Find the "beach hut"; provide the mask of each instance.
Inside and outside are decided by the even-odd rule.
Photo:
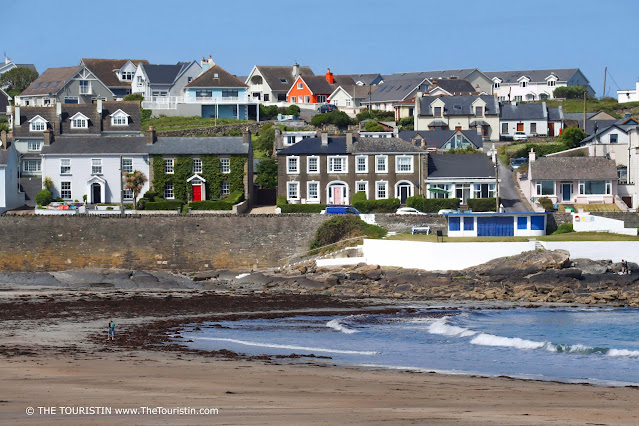
[[[521,236],[542,236],[546,234],[547,217],[549,213],[525,212],[512,213],[476,212],[469,213],[464,212],[446,214],[448,221],[448,237],[498,237]]]

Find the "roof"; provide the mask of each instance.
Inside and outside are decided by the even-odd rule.
[[[293,66],[262,66],[258,65],[256,67],[273,92],[274,91],[288,91],[295,80],[293,76]],[[301,76],[313,76],[314,74],[311,68],[307,66],[300,66],[299,71]]]
[[[124,59],[103,59],[83,58],[82,63],[97,77],[108,87],[122,87],[131,88],[131,81],[120,81],[115,72],[124,66],[129,61],[130,61],[137,66],[138,63],[148,64],[148,60]]]
[[[563,113],[565,121],[566,120],[571,120],[583,122],[583,113]],[[593,116],[599,113],[597,112],[587,112],[586,114],[586,118],[588,119]]]
[[[147,64],[143,65],[144,72],[145,72],[148,79],[151,84],[161,84],[172,85],[185,68],[186,68],[193,62],[179,62],[174,65]]]
[[[547,108],[548,114],[548,120],[551,121],[561,121],[565,118],[564,117],[562,106],[558,106],[560,107],[551,107]]]
[[[595,129],[598,133],[602,129],[617,124],[617,120],[586,120],[586,126],[585,131],[587,135],[592,135],[595,133]],[[579,123],[579,127],[583,128],[583,119]]]
[[[339,86],[349,95],[354,99],[359,99],[368,98],[369,94],[369,90],[371,90],[371,95],[375,88],[371,86],[361,86],[354,84],[349,85]]]
[[[495,166],[486,154],[441,154],[429,154],[428,159],[428,179],[449,178],[495,178]]]
[[[373,85],[375,81],[379,78],[382,79],[382,76],[378,73],[371,73],[367,74],[349,74],[348,76],[352,78],[355,83],[360,82],[367,86],[369,85]]]
[[[233,75],[229,73],[218,65],[213,65],[205,72],[200,75],[188,84],[185,87],[206,87],[204,88],[213,87],[248,87],[245,83]]]
[[[37,72],[36,66],[33,64],[16,64],[15,63],[16,67],[23,68],[27,68]]]
[[[98,114],[96,105],[92,104],[61,104],[62,110],[60,128],[60,133],[64,135],[71,134],[101,134],[101,124],[100,122],[101,118]],[[78,113],[80,113],[88,118],[88,129],[71,129],[71,118]]]
[[[427,78],[431,80],[434,79],[456,77],[462,79],[466,77],[476,70],[475,68],[469,68],[467,69],[456,69],[446,70],[430,71],[412,72],[396,73],[384,76],[386,80],[414,79],[419,78],[423,79]]]
[[[547,120],[547,115],[546,104],[545,103],[522,103],[514,105],[510,104],[511,103],[502,104],[500,108],[500,120]]]
[[[347,149],[349,153],[374,153],[387,152],[391,153],[406,152],[408,153],[413,152],[419,152],[424,153],[424,150],[420,148],[407,143],[401,139],[393,137],[391,138],[372,138],[354,138],[354,142],[351,149]]]
[[[12,99],[5,91],[0,88],[0,115],[2,115],[6,114],[6,107],[10,105],[10,100]]]
[[[20,107],[20,112],[19,123],[16,119],[13,129],[13,134],[14,138],[19,137],[26,137],[41,138],[43,137],[42,132],[30,132],[28,121],[39,115],[47,121],[47,128],[52,131],[54,135],[59,135],[60,131],[56,114],[56,107]]]
[[[139,132],[141,129],[141,116],[140,101],[103,101],[102,106],[102,132]],[[110,115],[117,111],[119,108],[128,115],[128,126],[112,126]]]
[[[337,87],[342,86],[354,85],[354,82],[350,76],[344,75],[333,75],[334,83],[328,83],[325,75],[302,76],[303,80],[314,95],[315,94],[324,94],[328,95],[332,94]]]
[[[200,154],[211,154],[248,155],[248,144],[243,144],[243,137],[159,137],[154,144],[147,147],[150,154],[160,155],[169,154],[179,155]]]
[[[476,93],[477,91],[473,86],[468,80],[456,78],[452,79],[448,78],[446,79],[433,79],[432,82],[433,84],[429,87],[429,91],[439,87],[453,95],[468,94]]]
[[[617,180],[617,168],[614,160],[601,157],[543,157],[535,160],[529,167],[529,176],[535,180]]]
[[[0,148],[0,165],[7,165],[8,163],[10,152],[10,150],[8,149],[4,149]]]
[[[145,137],[131,137],[119,136],[113,137],[109,136],[97,137],[92,136],[84,137],[71,136],[67,137],[59,136],[61,137],[55,137],[51,145],[42,147],[42,155],[67,154],[146,154],[148,150]]]
[[[455,96],[433,97],[422,97],[420,101],[420,116],[432,116],[430,105],[436,100],[441,100],[444,104],[444,115],[450,116],[457,115],[474,115],[475,113],[470,106],[478,99],[482,99],[486,104],[484,115],[495,115],[499,114],[499,104],[496,97],[488,95],[484,95],[480,96]]]
[[[291,146],[279,151],[276,155],[309,155],[346,154],[346,137],[328,137],[328,144],[324,147],[321,142],[321,137],[315,137],[313,138],[305,138]]]
[[[386,80],[381,84],[375,87],[375,88],[371,95],[371,103],[388,102],[394,102],[403,100],[412,95],[423,85],[425,78],[411,78],[409,79],[396,80],[392,79]]]
[[[496,77],[500,78],[503,83],[512,83],[510,84],[518,83],[518,79],[523,76],[529,77],[532,82],[545,82],[545,79],[552,74],[556,75],[559,82],[567,82],[575,73],[579,72],[579,68],[569,68],[567,69],[554,69],[532,70],[501,71],[485,72],[488,77],[492,79]]]
[[[385,152],[389,153],[404,152],[424,152],[424,150],[406,143],[402,139],[396,138],[377,138],[359,137],[353,136],[353,146],[348,148],[346,142],[346,137],[328,137],[328,144],[324,146],[321,142],[321,137],[307,138],[302,140],[291,146],[279,151],[277,155],[343,155],[351,153],[381,153]]]
[[[19,96],[45,95],[51,93],[56,93],[62,89],[68,81],[76,75],[84,66],[78,65],[79,66],[54,68],[49,68],[28,86]]]
[[[437,130],[415,131],[399,131],[399,138],[406,142],[412,142],[415,136],[420,135],[424,140],[426,145],[433,145],[438,147],[436,148],[442,148],[456,133],[460,132],[477,148],[483,148],[483,137],[475,131],[453,130],[445,129],[443,130],[439,129]]]

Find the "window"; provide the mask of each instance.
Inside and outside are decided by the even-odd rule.
[[[221,193],[222,195],[226,195],[230,194],[230,185],[228,181],[223,181],[221,187]]]
[[[346,99],[345,104],[346,107],[350,107],[351,105],[351,101],[350,99]]]
[[[229,89],[225,90],[222,90],[222,97],[225,98],[238,98],[239,94],[239,91],[236,89]]]
[[[76,119],[72,120],[71,124],[71,128],[76,128],[74,129],[80,128],[84,129],[88,128],[87,120],[79,118],[80,119]]]
[[[329,173],[347,173],[348,171],[346,157],[338,156],[328,157],[328,163]]]
[[[616,144],[618,141],[618,135],[616,134],[611,134],[610,137],[610,143],[612,144]]]
[[[428,189],[432,189],[436,191],[429,191],[430,197],[431,198],[449,198],[449,185],[447,184],[430,184]]]
[[[508,132],[508,123],[502,123],[502,134],[507,134]]]
[[[173,174],[174,172],[174,159],[164,159],[164,173],[167,174]]]
[[[317,182],[308,182],[307,185],[307,200],[314,201],[319,201],[319,183]]]
[[[203,173],[202,172],[202,163],[201,159],[197,158],[196,158],[192,160],[193,162],[192,169],[192,173],[197,174]]]
[[[133,171],[133,161],[132,159],[128,159],[124,158],[126,159],[122,159],[122,172],[125,173],[132,173]]]
[[[366,156],[357,156],[356,159],[356,173],[367,173],[368,171],[368,166],[367,168],[368,162],[368,157]]]
[[[212,90],[210,89],[201,89],[195,91],[196,97],[196,99],[200,99],[205,98],[203,99],[210,98],[208,99],[212,98]]]
[[[521,216],[517,217],[517,229],[522,230],[528,229],[526,228],[528,227],[527,224],[528,220],[526,216]]]
[[[64,103],[67,104],[77,104],[79,103],[79,99],[78,97],[70,96],[65,96],[64,99]]]
[[[299,198],[299,182],[287,182],[287,199],[290,200],[298,200]]]
[[[396,159],[396,173],[412,173],[413,171],[413,156],[397,156]]]
[[[300,103],[304,103],[304,98],[303,96],[299,96],[298,98],[298,102]]]
[[[166,97],[168,93],[167,91],[153,91],[152,93],[152,97]]]
[[[46,128],[46,121],[39,119],[41,120],[35,120],[30,123],[30,130],[33,131],[44,131]]]
[[[539,196],[544,195],[555,195],[555,181],[537,181],[536,186],[537,195]]]
[[[30,160],[24,160],[23,165],[23,171],[27,173],[33,173],[40,172],[41,170],[41,161],[38,159],[34,159]]]
[[[295,156],[290,156],[288,157],[287,158],[287,174],[298,174],[299,172],[299,157]]]
[[[305,96],[305,103],[310,103],[310,96]],[[320,98],[320,96],[317,97]]]
[[[189,77],[191,76],[187,77],[187,84],[191,82],[193,79],[193,77]]]
[[[326,95],[317,95],[317,103],[324,103],[328,100],[327,99]],[[307,103],[309,102],[309,98],[307,95]]]
[[[460,217],[449,217],[449,231],[460,231]]]
[[[524,130],[524,124],[522,123],[517,123],[516,128],[518,132],[523,132]]]
[[[530,132],[533,133],[537,133],[537,123],[530,123]]]
[[[319,157],[317,156],[310,156],[308,157],[307,158],[307,172],[310,173],[319,173]]]
[[[94,175],[98,174],[102,174],[102,160],[100,159],[92,159],[91,162],[92,169],[91,173]]]
[[[68,200],[72,199],[71,188],[71,182],[67,181],[65,182],[61,182],[60,187],[60,195],[62,199]]]
[[[143,78],[142,76],[138,76],[137,79],[137,85],[138,87],[143,86]]]
[[[289,98],[291,99],[290,102],[292,103],[296,103],[297,101],[296,102],[296,98],[297,97],[293,96]]]
[[[502,102],[506,101],[506,97],[504,96],[499,96],[498,99],[501,103]]]
[[[126,80],[131,81],[133,78],[134,73],[129,71],[126,71],[121,73],[121,78],[122,80]]]
[[[130,189],[123,189],[123,200],[133,200],[134,195],[132,190]]]
[[[303,89],[303,84],[302,82],[298,82],[297,85],[297,89]]]
[[[521,102],[523,99],[523,97],[521,96],[515,96],[515,101],[517,102]]]
[[[494,82],[494,88],[500,88],[500,82],[496,82],[498,81]]]
[[[69,159],[61,159],[60,162],[60,174],[64,175],[67,174],[71,174],[71,160]]]
[[[520,87],[524,88],[527,87],[527,81],[521,81],[520,83]]]
[[[387,156],[385,155],[379,155],[375,157],[376,170],[375,168],[376,173],[386,173],[388,172],[387,167]]]
[[[474,229],[474,218],[472,217],[464,217],[463,219],[464,227],[464,231],[473,231]]]
[[[28,151],[40,151],[41,149],[41,141],[28,141]]]
[[[627,183],[627,168],[626,166],[622,166],[617,168],[617,173],[619,181],[620,184],[624,184]]]
[[[171,182],[167,183],[165,183],[164,192],[164,198],[168,200],[170,199],[174,199],[174,192],[173,183]]]
[[[548,80],[547,82],[547,86],[553,87],[556,86],[556,81],[554,80]]]
[[[488,198],[492,198],[496,197],[496,193],[495,189],[496,185],[494,184],[489,184],[488,187]]]
[[[84,95],[90,94],[91,93],[91,89],[90,82],[86,80],[82,80],[80,81],[79,82],[79,94]]]
[[[483,107],[475,107],[475,115],[478,116],[483,116]]]
[[[579,195],[610,195],[612,191],[612,185],[611,181],[579,181]]]
[[[121,114],[117,115],[112,116],[111,124],[114,126],[121,126],[128,125],[128,116]]]
[[[368,199],[368,182],[364,181],[359,181],[357,182],[356,183],[356,192],[364,192]]]
[[[441,117],[442,115],[442,107],[434,107],[433,110],[433,115],[436,116]]]
[[[376,199],[387,199],[388,197],[388,182],[382,181],[378,182],[376,182]]]
[[[230,173],[231,172],[230,163],[230,159],[228,158],[222,158],[220,159],[221,169],[221,173],[226,174]]]

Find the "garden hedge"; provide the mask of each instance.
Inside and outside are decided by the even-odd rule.
[[[426,213],[436,213],[440,210],[445,209],[458,209],[461,201],[457,198],[435,198],[431,199],[425,198],[421,195],[416,195],[407,199],[406,205]]]

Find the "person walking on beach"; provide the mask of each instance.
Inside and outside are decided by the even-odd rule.
[[[115,323],[113,320],[113,318],[109,318],[108,328],[108,332],[107,341],[108,341],[110,337],[113,342],[114,339]]]

